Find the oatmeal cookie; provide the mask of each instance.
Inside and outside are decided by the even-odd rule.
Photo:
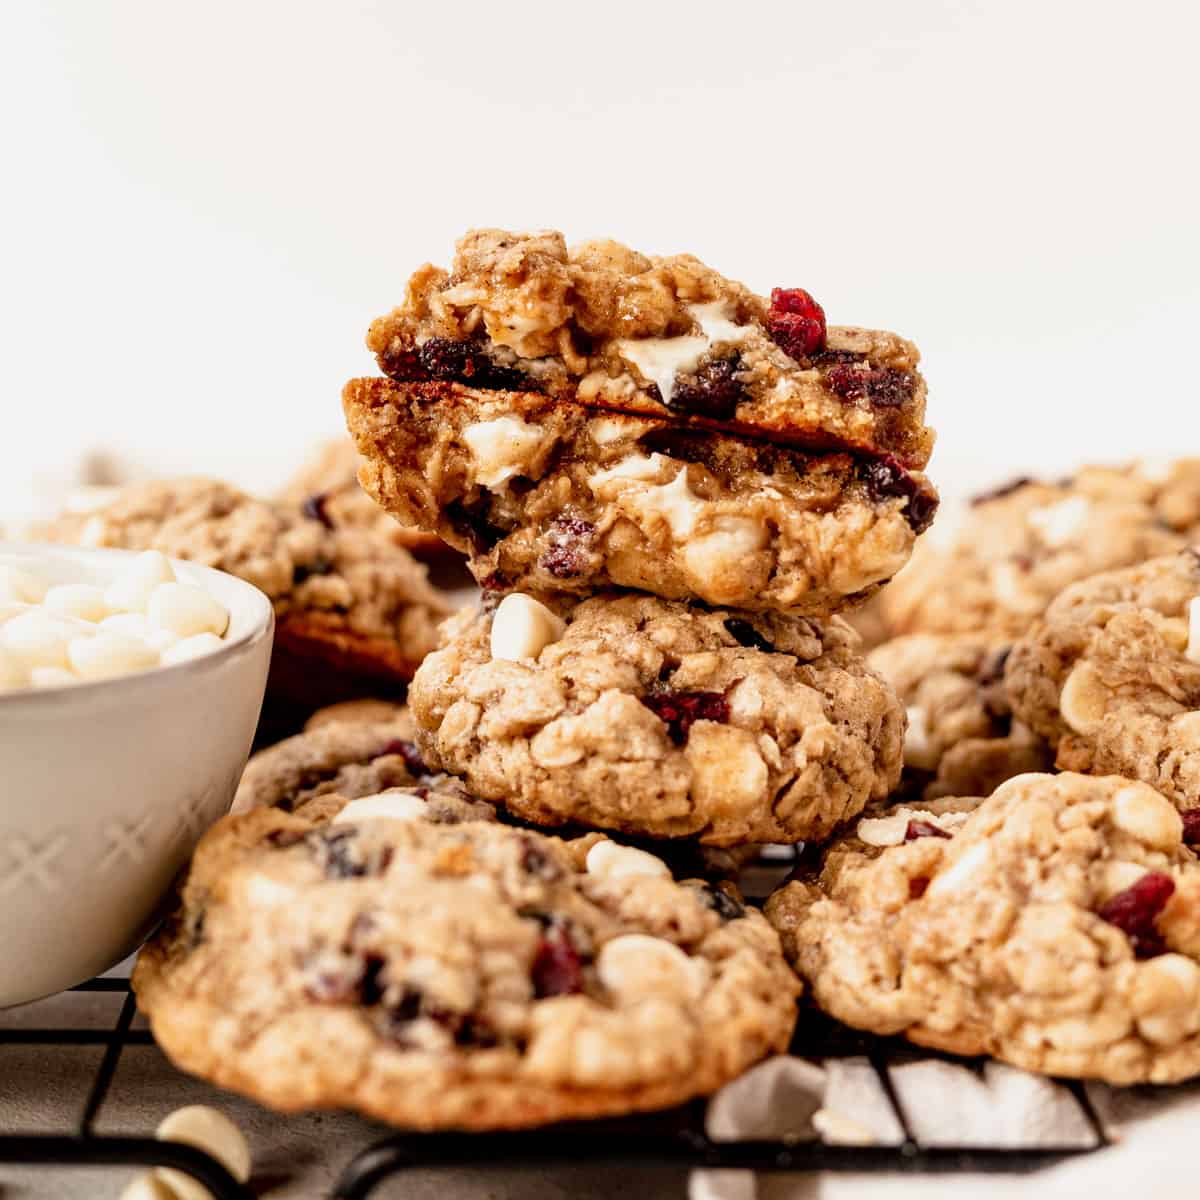
[[[360,476],[366,489],[400,520],[432,530],[470,556],[471,570],[485,586],[586,595],[615,585],[724,606],[820,615],[866,597],[904,565],[936,509],[936,495],[924,475],[845,452],[806,453],[768,441],[682,427],[674,421],[598,410],[543,394],[464,387],[459,384],[360,379],[349,382],[343,396],[348,423],[367,461]]]
[[[382,509],[363,491],[357,479],[362,462],[352,441],[341,437],[324,442],[298,470],[278,496],[278,502],[286,507],[298,508],[306,515],[333,527],[367,528],[379,532],[423,561],[437,561],[447,553],[448,547],[435,535],[401,524]]]
[[[1104,573],[1069,587],[1048,609],[1044,619],[1015,645],[1005,673],[1016,714],[1056,747],[1059,767],[1099,774],[1116,773],[1146,781],[1185,810],[1200,808],[1200,547],[1135,566]]]
[[[338,721],[323,723],[254,753],[247,764],[233,802],[233,811],[242,812],[257,807],[278,807],[290,811],[319,796],[335,794],[351,799],[394,787],[427,784],[441,777],[425,765],[414,742],[415,725],[404,708],[384,718],[370,721]]]
[[[824,311],[803,289],[775,289],[769,302],[687,255],[653,259],[612,241],[593,241],[568,250],[561,233],[519,234],[480,228],[460,239],[450,273],[427,264],[410,279],[403,305],[372,324],[367,341],[385,375],[404,382],[455,381],[479,389],[542,393],[553,398],[674,421],[693,428],[753,433],[810,450],[853,448],[917,471],[927,464],[934,436],[923,424],[926,388],[917,368],[919,354],[912,344],[890,333],[826,326]]]
[[[1140,781],[1070,774],[1021,776],[1010,780],[961,821],[867,855],[851,851],[835,857],[816,881],[793,881],[769,900],[766,913],[783,937],[785,950],[821,1008],[845,1023],[883,1035],[901,1033],[918,1044],[965,1055],[989,1054],[1026,1070],[1126,1084],[1174,1082],[1200,1073],[1200,863],[1186,842],[1185,823],[1165,798]]]
[[[917,546],[911,562],[878,599],[886,625],[894,635],[915,632],[985,632],[1009,638],[1023,635],[1063,588],[1098,572],[1130,565],[1180,549],[1200,533],[1200,458],[1164,463],[1139,463],[1124,467],[1084,467],[1071,479],[1053,483],[1022,479],[976,498],[949,547],[938,547],[925,540]]]
[[[308,700],[311,705],[404,684],[436,641],[436,625],[451,610],[444,596],[428,584],[425,567],[380,534],[363,528],[332,528],[293,509],[259,501],[223,483],[203,478],[138,483],[122,490],[117,499],[95,513],[64,515],[50,532],[55,540],[84,545],[156,550],[232,573],[262,589],[275,605],[277,625],[270,691]]]
[[[891,684],[907,710],[902,793],[929,800],[945,796],[987,795],[1013,775],[1048,770],[1053,758],[1046,743],[1021,722],[1015,722],[1004,682],[1004,669],[1011,643],[975,634],[948,635],[914,634],[888,641],[869,653],[866,662]]]
[[[857,638],[842,622],[700,608],[635,594],[599,596],[554,612],[516,592],[488,611],[463,614],[447,625],[444,645],[424,662],[408,696],[422,753],[431,767],[462,775],[477,794],[532,822],[553,826],[569,822],[654,837],[694,837],[710,845],[819,839],[873,798],[885,797],[899,780],[904,713],[891,688],[867,667],[855,649]]]
[[[500,1129],[667,1107],[714,1090],[790,1040],[799,988],[765,919],[731,894],[698,882],[676,883],[660,860],[593,835],[575,844],[493,824],[440,825],[346,808],[332,796],[294,814],[266,808],[222,820],[201,842],[168,923],[140,954],[132,983],[157,1041],[177,1066],[284,1111],[343,1106],[398,1125],[424,1129]]]

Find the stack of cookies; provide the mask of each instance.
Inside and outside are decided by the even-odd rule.
[[[343,393],[348,425],[364,460],[361,482],[385,511],[462,549],[485,594],[481,608],[456,616],[414,678],[409,698],[425,763],[461,777],[481,797],[538,826],[576,825],[659,839],[687,838],[722,847],[820,838],[893,790],[899,778],[905,717],[894,693],[860,656],[855,635],[833,614],[868,597],[904,565],[937,505],[923,470],[932,446],[915,347],[890,333],[827,327],[821,307],[801,289],[776,289],[767,301],[688,256],[652,259],[610,241],[567,248],[561,236],[480,230],[461,239],[450,273],[427,265],[412,278],[404,305],[373,324],[368,339],[385,376],[351,381]]]

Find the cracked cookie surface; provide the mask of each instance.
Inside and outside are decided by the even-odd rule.
[[[1184,810],[1200,808],[1200,549],[1191,549],[1134,567],[1103,573],[1068,588],[1048,609],[1043,620],[1014,646],[1006,671],[1007,684],[1017,715],[1056,747],[1059,767],[1098,774],[1117,773],[1148,782]]]
[[[338,797],[324,797],[293,813],[268,808],[224,819],[201,841],[167,924],[140,954],[132,982],[157,1041],[179,1067],[286,1111],[343,1106],[395,1124],[422,1129],[501,1129],[666,1107],[714,1090],[766,1055],[785,1049],[795,1022],[798,985],[766,920],[728,893],[697,882],[676,884],[661,861],[595,836],[570,843],[497,825],[354,817]]]
[[[613,594],[558,607],[563,623],[523,655],[509,659],[493,654],[495,611],[465,612],[448,625],[443,646],[424,662],[408,694],[422,752],[429,765],[463,775],[474,792],[537,824],[558,825],[569,822],[657,837],[694,837],[712,845],[795,841],[823,836],[866,804],[889,794],[900,776],[904,717],[893,690],[858,656],[856,635],[835,618],[825,622],[778,615],[702,609],[637,594]]]
[[[1128,566],[1181,549],[1200,534],[1200,458],[1161,463],[1140,463],[1124,467],[1085,466],[1071,479],[1055,483],[1021,479],[973,500],[949,545],[939,547],[924,539],[916,548],[911,562],[877,599],[885,623],[893,635],[915,632],[987,632],[1003,638],[1023,635],[1063,588],[1098,572]]]
[[[400,520],[434,531],[470,556],[471,569],[484,586],[585,594],[617,585],[664,596],[734,607],[823,615],[868,595],[903,567],[937,507],[936,493],[922,474],[847,453],[806,454],[768,441],[683,429],[667,420],[603,411],[537,393],[467,388],[457,384],[363,379],[350,381],[343,394],[347,422],[367,462],[361,477],[368,491]]]
[[[867,663],[891,683],[907,712],[901,793],[928,801],[939,797],[987,795],[1013,775],[1048,770],[1053,757],[1046,743],[1028,727],[1013,718],[1012,708],[1004,683],[1004,669],[1011,647],[1009,641],[973,634],[949,635],[913,634],[888,641],[867,654]]]
[[[1128,1084],[1174,1082],[1200,1073],[1200,864],[1187,844],[1185,823],[1166,799],[1140,781],[1068,774],[1014,777],[970,813],[936,821],[911,840],[861,853],[852,847],[834,848],[818,878],[790,883],[769,900],[766,913],[783,937],[785,949],[822,1009],[848,1024],[880,1034],[902,1034],[918,1044],[965,1055],[988,1054],[1028,1070]]]

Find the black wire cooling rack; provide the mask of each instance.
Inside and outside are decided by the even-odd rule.
[[[366,1147],[349,1160],[331,1194],[331,1200],[367,1200],[384,1181],[410,1171],[469,1166],[508,1169],[570,1165],[672,1167],[680,1169],[747,1169],[762,1172],[952,1173],[957,1172],[1024,1174],[1110,1144],[1082,1087],[1067,1083],[1094,1133],[1095,1145],[1011,1149],[922,1145],[893,1089],[887,1067],[933,1056],[896,1039],[880,1039],[852,1031],[812,1011],[801,1019],[791,1053],[810,1059],[864,1058],[871,1064],[904,1138],[898,1145],[846,1146],[814,1141],[715,1142],[704,1133],[704,1101],[652,1116],[570,1124],[525,1132],[489,1134],[396,1134]],[[0,1132],[0,1165],[33,1165],[56,1169],[87,1166],[171,1167],[191,1175],[219,1200],[252,1200],[254,1190],[238,1183],[220,1163],[199,1149],[154,1138],[97,1135],[95,1123],[110,1092],[123,1049],[153,1042],[148,1030],[133,1027],[135,1003],[126,978],[98,978],[71,990],[122,994],[120,1012],[111,1028],[0,1028],[0,1053],[6,1045],[104,1046],[102,1058],[81,1101],[81,1117],[72,1129],[42,1134]]]

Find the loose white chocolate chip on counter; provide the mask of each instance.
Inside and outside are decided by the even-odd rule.
[[[494,613],[490,639],[491,658],[516,661],[536,658],[544,648],[561,638],[566,628],[565,622],[544,605],[524,593],[512,593],[502,600]]]
[[[586,867],[589,874],[608,880],[632,876],[671,878],[670,870],[664,862],[655,855],[632,847],[622,846],[608,840],[598,842],[589,849],[586,858]]]
[[[85,581],[50,584],[33,569],[0,563],[0,693],[29,687],[41,689],[100,680],[188,661],[219,650],[230,621],[226,608],[202,588],[179,582],[168,559],[154,550],[131,558],[104,587]]]
[[[243,1134],[235,1123],[216,1109],[201,1104],[177,1109],[163,1120],[156,1131],[158,1140],[190,1145],[205,1152],[222,1164],[239,1183],[247,1183],[251,1169],[251,1154]],[[185,1173],[167,1168],[156,1168],[155,1174],[179,1200],[211,1200],[209,1191]]]

